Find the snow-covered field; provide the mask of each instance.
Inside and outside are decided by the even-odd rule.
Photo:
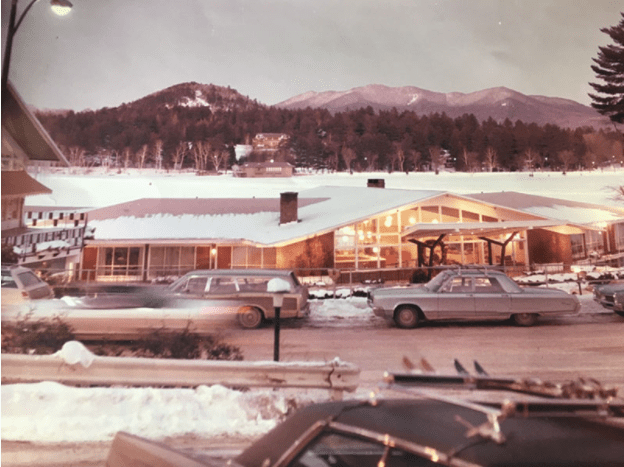
[[[137,388],[73,388],[50,382],[34,384],[2,385],[1,404],[1,439],[6,440],[48,442],[95,441],[110,440],[119,429],[155,439],[186,434],[195,434],[200,437],[225,436],[255,436],[270,430],[291,406],[328,398],[327,391],[280,391],[258,390],[242,392],[216,386],[187,389]],[[191,174],[156,173],[90,174],[38,173],[35,178],[54,191],[51,195],[29,197],[26,204],[31,206],[78,207],[99,207],[146,197],[277,197],[283,191],[298,191],[323,185],[366,186],[367,178],[384,178],[386,188],[443,190],[461,194],[484,192],[514,191],[586,202],[618,206],[609,187],[624,185],[624,170],[597,172],[571,172],[566,175],[552,172],[536,172],[532,178],[526,173],[484,173],[474,174],[442,173],[438,175],[427,173],[383,173],[307,175],[284,179],[236,179],[228,175],[199,177]],[[353,297],[315,301],[310,319],[314,326],[352,325],[356,322],[375,320],[364,298]],[[591,303],[591,299],[586,293],[583,298],[584,303]],[[343,290],[338,295],[348,295]]]
[[[289,178],[257,179],[233,178],[230,173],[217,176],[197,176],[192,173],[178,173],[149,170],[138,172],[133,170],[119,174],[115,172],[95,171],[89,174],[68,174],[68,168],[57,172],[35,174],[35,178],[54,192],[50,195],[39,195],[26,198],[27,206],[84,207],[101,207],[142,198],[216,198],[279,197],[280,192],[296,192],[320,186],[366,186],[368,178],[384,178],[386,188],[448,191],[459,194],[512,191],[605,205],[619,205],[612,198],[612,187],[624,185],[624,169],[587,172],[568,172],[565,176],[560,172],[534,172],[532,177],[528,172],[508,173],[465,173],[443,172],[438,175],[431,173],[409,173],[395,172],[391,174],[383,172],[356,173],[352,175],[345,173],[302,175]]]

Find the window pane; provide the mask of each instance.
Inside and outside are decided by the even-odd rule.
[[[188,269],[188,268],[192,269],[194,266],[194,247],[180,247],[180,267],[184,269]]]
[[[36,285],[42,282],[34,273],[30,272],[26,272],[18,274],[18,278],[21,283],[26,287]]]
[[[164,247],[152,247],[150,250],[150,265],[153,267],[163,267],[164,263],[165,256]]]

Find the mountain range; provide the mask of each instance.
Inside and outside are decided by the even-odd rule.
[[[575,128],[585,126],[600,128],[610,125],[610,121],[592,108],[568,99],[523,94],[519,92],[503,87],[492,88],[470,93],[444,93],[434,92],[411,86],[393,87],[375,84],[343,91],[309,92],[293,97],[276,105],[276,107],[288,109],[313,108],[324,108],[334,113],[357,109],[370,106],[377,111],[395,108],[399,111],[413,111],[419,114],[444,113],[453,119],[466,114],[473,114],[480,122],[491,118],[500,123],[504,122],[507,118],[513,122],[520,120],[526,123],[535,123],[539,125],[552,124],[567,128]]]
[[[400,112],[411,111],[423,115],[443,113],[454,119],[465,114],[473,114],[480,122],[491,118],[501,124],[507,119],[513,122],[518,120],[539,125],[552,124],[565,128],[591,127],[598,129],[610,127],[610,121],[592,108],[569,99],[524,94],[504,87],[492,88],[470,93],[439,93],[411,86],[396,87],[375,84],[344,91],[308,92],[291,98],[272,107],[288,109],[322,108],[334,113],[371,107],[376,111],[396,109]],[[166,88],[129,103],[124,103],[115,109],[136,112],[149,110],[182,108],[209,108],[211,112],[268,107],[228,87],[192,82],[186,82]],[[38,110],[39,114],[62,115],[68,112],[59,110]]]

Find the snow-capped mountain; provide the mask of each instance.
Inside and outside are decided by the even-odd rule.
[[[526,123],[535,123],[542,125],[549,123],[564,127],[574,128],[584,126],[602,127],[609,124],[609,120],[599,114],[592,108],[571,100],[541,96],[528,96],[513,90],[503,87],[492,88],[470,93],[444,93],[434,92],[411,86],[401,87],[391,87],[375,84],[344,91],[308,92],[291,98],[276,105],[276,107],[291,109],[311,107],[316,108],[324,108],[332,112],[338,112],[370,106],[376,110],[387,110],[395,108],[399,111],[411,110],[419,114],[444,113],[453,118],[466,114],[474,114],[480,122],[492,118],[499,123],[508,118],[512,121],[520,120]]]

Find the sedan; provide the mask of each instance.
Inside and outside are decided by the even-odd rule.
[[[499,271],[476,269],[454,269],[442,272],[424,285],[416,285],[376,288],[369,293],[368,302],[375,315],[394,321],[400,328],[414,328],[424,321],[431,320],[503,320],[511,318],[515,324],[522,326],[530,326],[536,323],[538,316],[548,316],[579,313],[580,303],[577,297],[557,289],[536,287],[522,288],[506,275]]]
[[[596,285],[594,288],[593,296],[594,300],[605,308],[614,310],[616,313],[620,314],[624,313],[623,305],[618,305],[617,310],[615,306],[615,296],[624,292],[624,282],[613,282],[608,284]]]
[[[32,270],[21,266],[2,266],[1,271],[2,305],[12,305],[27,302],[31,300],[48,299],[52,298],[54,295],[52,288],[44,281],[37,276]]]

